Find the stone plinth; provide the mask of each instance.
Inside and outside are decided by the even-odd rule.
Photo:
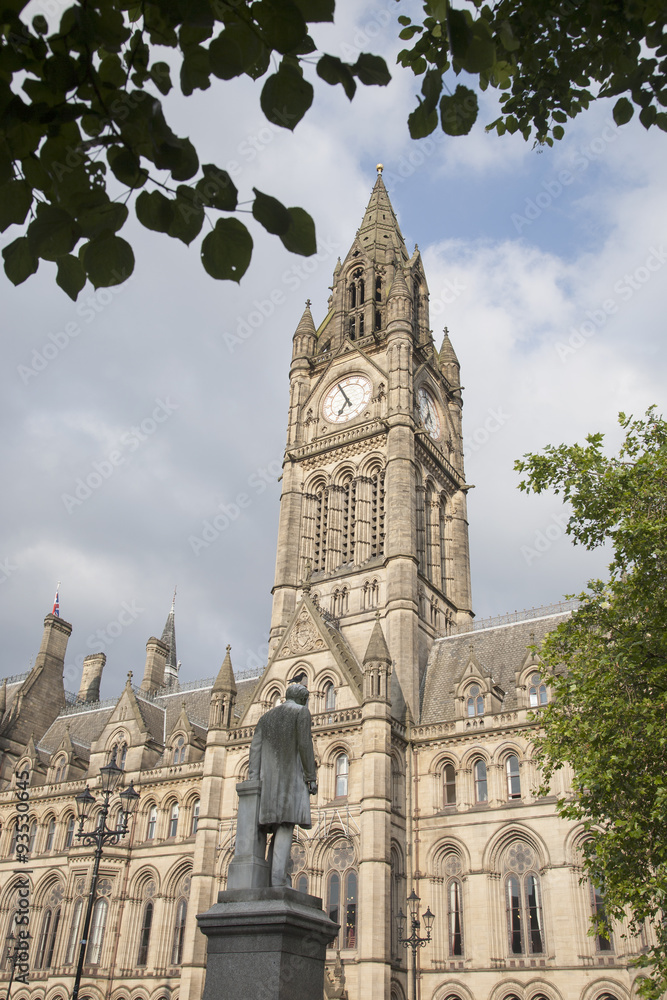
[[[198,926],[207,937],[207,969],[203,1000],[319,1000],[323,995],[324,965],[327,945],[336,937],[339,927],[322,912],[320,899],[287,887],[227,890],[218,894],[218,903],[206,912],[197,915]]]

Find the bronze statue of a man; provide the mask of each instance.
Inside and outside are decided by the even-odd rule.
[[[271,886],[283,886],[288,884],[287,867],[290,857],[294,824],[307,829],[311,827],[309,795],[317,794],[317,775],[311,731],[311,715],[307,707],[309,692],[304,685],[293,683],[287,689],[285,702],[268,711],[257,723],[250,750],[249,780],[261,780],[259,815],[259,829],[273,834],[270,850],[271,870]]]

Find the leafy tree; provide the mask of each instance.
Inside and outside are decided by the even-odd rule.
[[[335,0],[75,0],[52,31],[41,13],[28,22],[23,12],[28,0],[0,0],[0,232],[18,224],[25,230],[3,250],[5,273],[17,285],[36,271],[41,259],[57,263],[57,282],[74,300],[88,278],[96,287],[121,283],[135,267],[132,246],[120,236],[131,196],[141,224],[190,244],[200,233],[207,217],[211,228],[200,244],[203,267],[215,278],[239,281],[250,263],[253,245],[249,231],[233,214],[241,209],[237,190],[228,173],[213,164],[202,164],[191,141],[172,132],[159,99],[172,89],[170,64],[163,60],[163,49],[174,49],[182,94],[209,88],[213,78],[229,82],[244,75],[263,82],[260,98],[261,111],[272,124],[292,131],[313,103],[314,89],[303,68],[313,63],[318,77],[329,85],[340,84],[351,101],[358,83],[385,86],[391,78],[383,58],[363,52],[353,65],[329,54],[317,54],[309,26],[334,20]],[[429,134],[439,123],[449,136],[468,134],[478,115],[477,95],[466,85],[449,88],[449,71],[477,76],[480,86],[501,88],[502,115],[489,127],[549,143],[563,135],[563,123],[599,96],[628,94],[641,109],[642,124],[667,129],[665,74],[667,51],[663,0],[556,0],[548,8],[539,0],[500,0],[492,9],[475,0],[471,10],[456,10],[448,0],[427,0],[422,24],[401,13],[401,38],[417,40],[398,59],[422,79],[420,103],[407,122],[414,139]],[[307,212],[254,189],[251,214],[290,250],[307,256],[316,251],[314,224]],[[622,95],[613,111],[619,125],[632,117],[633,105]]]
[[[539,714],[542,735],[535,740],[546,788],[553,774],[569,764],[573,773],[572,790],[557,802],[560,815],[583,823],[588,836],[584,847],[586,870],[593,883],[604,890],[606,915],[620,920],[630,912],[630,932],[638,935],[645,920],[653,929],[656,941],[636,961],[649,970],[640,990],[645,997],[658,998],[667,989],[667,836],[667,545],[667,423],[651,408],[642,420],[618,416],[626,437],[617,457],[603,454],[603,434],[590,434],[585,445],[547,447],[543,453],[526,455],[515,467],[526,476],[520,488],[537,493],[552,489],[572,506],[567,531],[575,541],[590,549],[608,543],[613,549],[609,580],[590,582],[577,610],[545,639],[540,655],[552,672],[553,701]],[[600,913],[594,932],[605,934],[605,917]]]

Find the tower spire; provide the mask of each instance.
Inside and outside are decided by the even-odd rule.
[[[382,165],[378,164],[377,178],[361,223],[356,235],[352,250],[356,248],[377,264],[391,263],[395,256],[406,263],[409,257],[401,230],[382,177]]]
[[[178,681],[178,673],[180,664],[177,658],[176,648],[175,625],[175,611],[176,587],[175,587],[170,610],[162,633],[161,640],[167,647],[168,651],[164,669],[164,685],[171,687],[176,685]]]

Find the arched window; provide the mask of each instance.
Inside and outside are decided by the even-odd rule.
[[[546,687],[538,673],[534,673],[530,678],[529,685],[529,695],[530,707],[537,707],[548,704],[548,696]]]
[[[426,556],[425,563],[425,575],[431,582],[435,583],[435,557],[434,534],[434,520],[436,513],[435,507],[434,492],[431,485],[427,484],[424,503],[424,517],[425,551]]]
[[[192,811],[191,828],[190,833],[192,837],[196,834],[198,827],[200,811],[200,799],[196,799],[192,806]]]
[[[9,856],[13,857],[15,853],[18,840],[18,834],[19,820],[17,819],[11,826],[12,833],[9,848]]]
[[[324,692],[324,706],[326,711],[336,710],[336,690],[334,684],[330,681],[325,685]]]
[[[468,688],[467,695],[467,713],[468,717],[482,716],[484,713],[484,699],[478,684],[473,684]]]
[[[450,762],[447,762],[443,770],[444,805],[456,805],[456,773],[454,765]]]
[[[65,964],[69,965],[74,962],[78,954],[79,936],[79,931],[82,917],[84,902],[83,898],[79,895],[75,900],[65,959]],[[83,880],[81,880],[81,891],[83,891]]]
[[[29,829],[29,833],[28,852],[30,855],[34,852],[36,836],[37,832],[37,822],[33,821],[30,825]]]
[[[597,950],[601,952],[608,952],[613,950],[613,945],[609,922],[606,912],[603,889],[591,881],[589,883],[590,887],[591,905],[593,916],[597,923],[597,932],[595,936],[596,946]]]
[[[108,900],[104,897],[100,897],[95,902],[92,914],[87,955],[86,959],[88,964],[93,965],[100,965],[108,912]]]
[[[536,861],[534,850],[523,841],[517,841],[508,847],[505,853],[504,866],[508,872],[505,882],[506,904],[509,954],[513,955],[526,954],[542,954],[544,950],[544,943],[541,890],[538,876],[532,869]]]
[[[371,557],[384,554],[384,472],[378,468],[371,476]]]
[[[75,818],[73,814],[70,814],[67,820],[64,847],[66,850],[72,847],[74,838],[75,824]]]
[[[50,928],[53,915],[51,909],[47,909],[44,914],[35,963],[36,969],[41,969],[43,964],[46,953],[46,947],[49,936]]]
[[[463,924],[462,903],[461,884],[457,878],[449,881],[447,892],[448,908],[448,939],[449,955],[455,957],[463,955]]]
[[[307,894],[308,892],[308,879],[306,873],[301,873],[297,878],[295,887],[297,891]]]
[[[356,322],[355,317],[350,317],[349,322],[349,338],[354,341],[356,337]]]
[[[120,739],[112,746],[109,758],[109,763],[115,756],[115,762],[119,768],[124,769],[125,767],[127,752],[127,741]]]
[[[146,836],[146,840],[151,840],[155,838],[157,818],[157,807],[154,803],[149,809],[148,816]]]
[[[154,905],[151,899],[145,905],[143,913],[137,962],[137,966],[147,966],[149,944],[153,919]]]
[[[316,489],[315,498],[314,537],[313,560],[312,568],[313,572],[321,571],[325,569],[326,561],[326,535],[328,508],[327,493],[323,484]]]
[[[396,917],[399,911],[406,909],[404,887],[402,856],[396,847],[392,845],[390,857],[391,888],[390,907],[391,949],[391,956],[394,961],[400,960],[403,949],[398,940],[398,929]]]
[[[475,803],[485,803],[488,801],[487,778],[487,770],[485,761],[481,758],[475,761],[473,770],[474,772],[475,798]]]
[[[350,308],[356,308],[356,286],[353,281],[349,287],[349,302]]]
[[[168,830],[168,837],[176,837],[178,827],[179,807],[177,802],[174,802],[171,807]]]
[[[61,885],[56,885],[49,894],[44,911],[35,960],[35,967],[39,969],[51,969],[61,917],[61,905],[64,893]]]
[[[354,849],[350,841],[346,838],[336,841],[329,852],[328,863],[331,869],[327,879],[327,912],[330,918],[341,925],[338,942],[332,945],[350,949],[356,948],[358,920],[358,879],[356,871]]]
[[[176,909],[172,939],[171,962],[172,966],[177,966],[181,964],[182,960],[186,918],[187,914],[187,898],[181,897],[178,901]]]
[[[382,298],[382,281],[381,277],[376,277],[375,284],[375,302],[381,302]]]
[[[342,523],[341,546],[341,559],[342,565],[354,561],[354,538],[355,520],[356,488],[354,480],[350,477],[342,486]]]
[[[186,742],[184,737],[180,736],[174,745],[173,754],[173,759],[172,764],[177,765],[181,764],[185,761]]]
[[[341,753],[336,757],[335,764],[335,798],[347,797],[348,793],[349,758],[346,753]]]
[[[508,799],[521,799],[521,793],[520,770],[518,757],[514,754],[510,754],[506,759],[505,766],[507,782],[507,789]]]
[[[448,591],[447,584],[447,549],[446,526],[445,503],[441,500],[438,511],[439,527],[440,569],[441,589],[446,596]]]
[[[51,817],[48,821],[45,844],[45,852],[49,852],[53,850],[56,830],[56,822],[55,817]]]
[[[373,579],[372,581],[366,581],[363,587],[363,605],[365,609],[377,607],[379,599],[379,584],[377,579]]]
[[[56,768],[54,778],[54,783],[59,783],[64,781],[67,768],[67,756],[61,756],[56,763]]]

